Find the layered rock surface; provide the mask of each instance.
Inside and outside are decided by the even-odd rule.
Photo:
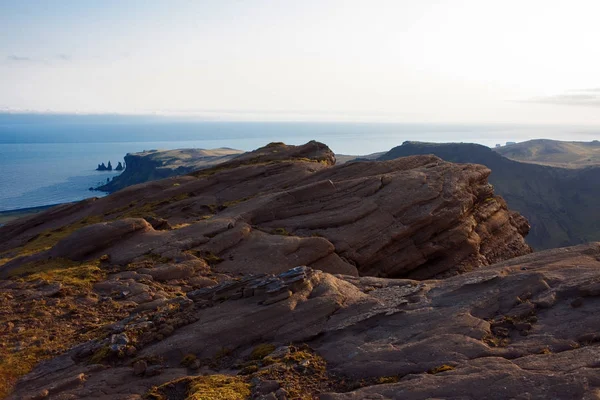
[[[562,383],[575,393],[591,392],[593,385],[566,371],[563,378],[544,381],[547,371],[533,373],[511,360],[547,351],[554,353],[592,344],[593,319],[579,315],[581,326],[567,336],[550,326],[558,321],[553,313],[543,320],[537,310],[593,306],[597,246],[549,253],[541,267],[533,257],[489,266],[531,252],[523,237],[529,228],[526,219],[511,211],[486,181],[490,171],[483,166],[451,164],[433,156],[417,156],[383,162],[353,163],[335,166],[335,155],[322,143],[310,142],[300,147],[275,143],[218,166],[182,176],[132,186],[104,198],[61,206],[0,228],[0,282],[1,310],[0,373],[9,383],[43,359],[47,359],[19,381],[11,398],[82,398],[139,399],[146,394],[161,398],[200,398],[215,388],[242,398],[310,398],[317,396],[400,398],[414,391],[414,398],[447,397],[456,392],[435,391],[441,378],[451,380],[460,396],[470,393],[475,377],[495,382],[499,370],[507,368],[516,380],[508,385],[513,390],[520,375],[528,377],[533,395],[560,393]],[[563,272],[562,267],[570,263],[586,266]],[[535,384],[547,385],[535,392]]]
[[[502,156],[497,152],[485,146],[471,143],[439,143],[405,142],[379,158],[379,160],[388,160],[396,158],[424,154],[433,154],[447,161],[461,163],[475,163],[484,165],[493,170],[488,181],[494,185],[496,194],[501,195],[507,202],[510,209],[517,211],[528,219],[531,225],[531,230],[527,238],[528,243],[536,250],[540,250],[575,245],[600,240],[600,231],[597,223],[600,214],[596,205],[600,192],[599,167],[595,166],[581,169],[569,169],[546,165],[540,165],[515,161]],[[521,148],[521,145],[509,145],[506,149]]]
[[[107,339],[88,342],[42,364],[22,380],[13,398],[42,398],[46,392],[52,398],[89,398],[138,399],[151,388],[183,378],[228,371],[255,388],[262,385],[265,377],[275,368],[289,368],[310,379],[315,372],[309,364],[317,361],[303,354],[304,365],[280,355],[294,350],[287,347],[290,342],[306,344],[326,365],[321,384],[338,391],[318,393],[321,399],[422,399],[433,398],[548,399],[598,399],[600,384],[597,371],[600,359],[597,313],[600,291],[600,243],[566,249],[552,250],[515,259],[444,280],[415,281],[333,275],[305,268],[296,269],[278,277],[256,276],[244,282],[234,281],[205,290],[190,304],[185,304],[172,316],[165,310],[154,314],[140,313],[112,325]],[[143,339],[148,331],[154,337],[134,356],[100,360],[100,364],[89,363],[104,345],[116,353],[127,348],[134,334]],[[267,293],[244,295],[247,288],[275,281],[285,282],[286,278],[295,281],[290,294],[271,303]],[[220,297],[224,289],[235,285],[240,296]],[[268,343],[270,348],[259,358],[252,356],[261,343]],[[273,392],[282,386],[288,393],[295,388],[285,381],[278,381]],[[194,363],[185,362],[192,354]]]
[[[487,182],[490,169],[477,165],[459,165],[445,162],[434,156],[409,157],[385,162],[352,163],[334,167],[335,157],[325,145],[313,142],[299,147],[274,144],[208,170],[202,170],[190,176],[178,177],[130,187],[108,197],[55,209],[3,228],[0,232],[0,251],[29,246],[28,242],[40,239],[40,235],[57,236],[82,219],[108,221],[86,226],[68,238],[61,239],[51,251],[9,261],[0,271],[0,277],[23,263],[49,256],[85,260],[107,254],[116,263],[125,264],[140,256],[151,253],[170,258],[196,258],[190,253],[216,255],[222,262],[215,269],[231,273],[278,272],[302,264],[329,272],[424,279],[451,275],[529,252],[523,238],[528,232],[527,220],[508,210],[505,203]],[[165,221],[172,230],[157,230],[139,217],[155,221]]]

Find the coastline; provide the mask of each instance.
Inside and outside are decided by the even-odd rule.
[[[0,227],[11,221],[28,216],[33,215],[51,208],[61,204],[60,202],[59,204],[55,204],[43,206],[25,208],[21,209],[2,211],[0,211]]]

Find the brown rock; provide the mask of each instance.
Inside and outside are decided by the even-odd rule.
[[[62,257],[77,261],[88,259],[101,253],[115,243],[133,234],[152,231],[152,227],[144,219],[138,218],[128,218],[120,220],[95,224],[81,228],[66,238],[57,243],[48,254],[52,257]]]
[[[160,281],[166,281],[174,279],[183,279],[188,278],[194,275],[195,271],[193,267],[185,264],[161,264],[151,268],[144,268],[140,269],[140,272],[152,276],[155,280]]]
[[[195,286],[193,287],[200,288],[209,287],[217,285],[217,283],[215,280],[205,277],[199,276],[195,276],[191,278],[188,280],[189,284]]]
[[[267,394],[272,392],[276,392],[280,387],[280,385],[277,381],[273,380],[261,380],[256,386],[255,390],[257,394]]]
[[[288,290],[285,291],[276,295],[272,297],[270,297],[263,301],[263,305],[268,305],[272,304],[288,299],[292,294],[292,292]]]
[[[141,349],[138,356],[162,359],[169,365],[179,365],[184,354],[196,354],[199,360],[235,359],[251,352],[260,343],[271,344],[278,348],[268,357],[293,357],[293,347],[278,347],[291,343],[306,343],[325,361],[329,379],[342,375],[346,380],[362,380],[366,386],[347,392],[334,386],[318,389],[330,393],[317,393],[323,398],[335,399],[402,398],[518,398],[524,394],[531,398],[587,398],[600,388],[596,375],[600,351],[596,342],[600,327],[594,311],[600,304],[588,298],[585,307],[571,308],[573,294],[600,277],[597,258],[600,254],[600,244],[592,244],[577,247],[540,252],[469,272],[449,279],[417,281],[364,277],[337,276],[301,268],[279,275],[281,280],[294,281],[295,277],[306,274],[307,285],[280,302],[267,307],[259,305],[255,296],[216,304],[196,311],[197,321],[176,330],[162,341],[152,343]],[[130,395],[135,386],[139,393],[146,393],[150,387],[188,376],[189,369],[167,368],[158,377],[145,375],[143,386],[131,376],[131,367],[120,372],[115,367],[95,372],[80,388],[66,389],[64,394],[80,395],[101,387],[110,396]],[[20,383],[15,394],[36,393],[49,386],[47,382],[75,374],[80,366],[67,353],[58,365],[43,363]],[[555,292],[555,302],[547,308],[534,308],[534,300]],[[498,327],[508,331],[504,341],[494,334]],[[371,384],[387,377],[399,377],[385,384]],[[249,277],[239,288],[258,282]],[[221,371],[206,371],[211,374],[224,373],[228,367],[225,363]],[[310,371],[312,361],[302,360]],[[262,276],[260,282],[273,278]],[[519,335],[519,328],[528,335]],[[527,318],[522,323],[516,317]]]
[[[147,216],[143,218],[156,230],[167,230],[171,229],[171,227],[168,221],[162,218],[153,217],[151,216]]]
[[[146,361],[144,360],[138,360],[140,361],[136,361],[133,365],[133,371],[134,375],[140,376],[144,375],[145,372],[148,366]]]
[[[159,375],[163,372],[164,368],[163,366],[159,365],[150,365],[145,371],[145,375],[149,377]]]

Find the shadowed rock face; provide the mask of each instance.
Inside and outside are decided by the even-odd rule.
[[[539,354],[541,346],[557,353],[593,330],[593,319],[581,317],[581,325],[567,337],[555,325],[559,323],[556,314],[541,314],[542,307],[559,310],[579,296],[594,296],[597,245],[547,254],[539,268],[534,254],[512,264],[489,265],[531,252],[523,237],[529,231],[526,219],[508,210],[486,181],[490,171],[483,166],[450,164],[434,156],[417,156],[383,162],[360,162],[336,166],[334,154],[322,143],[310,142],[300,147],[274,143],[218,166],[182,176],[132,186],[104,198],[61,206],[0,228],[0,331],[2,338],[0,374],[19,362],[14,355],[53,355],[20,380],[12,398],[73,398],[138,399],[151,389],[176,399],[194,390],[194,375],[240,374],[232,382],[252,392],[253,398],[292,398],[318,395],[362,399],[379,392],[388,398],[446,397],[482,394],[473,387],[476,377],[500,391],[500,370],[512,374],[508,385],[515,394],[522,374],[535,394],[583,393],[593,387],[570,372],[564,378],[544,378],[549,372],[531,372],[511,359]],[[457,392],[438,390],[439,379],[451,379]],[[581,278],[558,267],[569,264],[582,266]],[[262,342],[268,353],[277,348],[268,359],[254,351]]]
[[[509,207],[526,217],[532,227],[526,241],[537,250],[575,245],[600,240],[600,232],[597,222],[600,217],[596,201],[600,195],[599,167],[579,169],[569,169],[519,162],[506,158],[486,146],[469,143],[437,143],[405,142],[379,158],[379,160],[390,160],[396,158],[424,154],[433,154],[447,161],[459,163],[475,163],[484,165],[493,170],[488,181],[494,185],[496,194],[501,195],[507,202]],[[521,148],[521,145],[510,145],[505,149]]]

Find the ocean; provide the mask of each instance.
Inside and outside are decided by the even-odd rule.
[[[335,153],[361,155],[388,150],[407,140],[439,142],[473,142],[489,146],[510,141],[521,141],[536,138],[550,138],[562,140],[596,140],[600,135],[600,128],[580,127],[493,125],[358,123],[262,122],[208,122],[159,117],[60,115],[22,114],[0,114],[0,212],[76,201],[105,194],[87,189],[100,185],[120,173],[94,171],[99,163],[111,161],[113,168],[128,153],[154,149],[205,148],[228,147],[243,150],[252,150],[273,141],[282,141],[288,144],[301,144],[314,139],[327,144]]]

